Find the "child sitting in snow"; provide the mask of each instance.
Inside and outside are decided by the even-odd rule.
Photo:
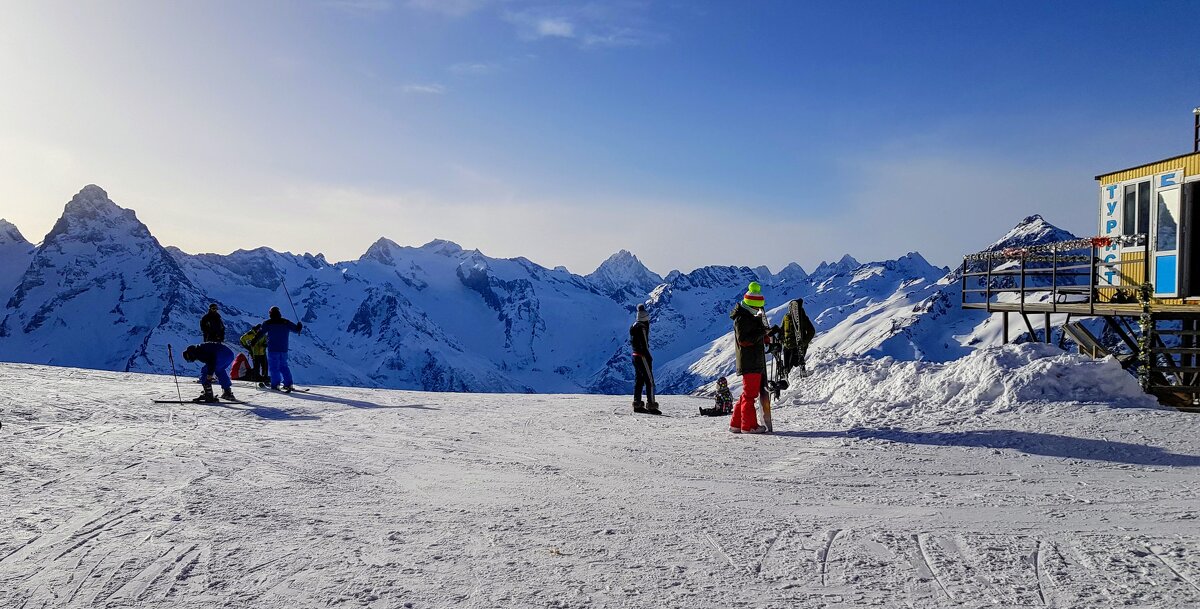
[[[700,414],[706,416],[726,416],[730,415],[733,409],[733,399],[725,377],[720,377],[717,382],[716,404],[710,408],[700,408]]]

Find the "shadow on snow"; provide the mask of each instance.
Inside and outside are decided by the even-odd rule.
[[[273,407],[255,405],[247,403],[238,404],[216,403],[210,405],[250,413],[264,420],[279,421],[308,421],[319,420],[320,417],[313,415],[299,415],[293,414],[285,410]]]
[[[401,408],[427,410],[440,410],[437,408],[428,406],[421,404],[399,405],[383,405],[365,401],[346,398],[317,393],[309,391],[310,392],[293,392],[289,394],[291,397],[304,400],[339,404],[355,408],[368,409],[397,409]]]
[[[1172,453],[1155,446],[1044,433],[1010,430],[977,430],[956,432],[912,431],[896,428],[878,429],[853,429],[845,431],[794,431],[776,432],[777,436],[812,438],[825,437],[841,437],[882,440],[891,442],[938,446],[957,446],[973,448],[1010,449],[1034,455],[1127,464],[1184,467],[1200,467],[1200,456]]]

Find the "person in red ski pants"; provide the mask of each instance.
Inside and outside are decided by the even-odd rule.
[[[742,375],[743,383],[743,388],[741,396],[735,405],[730,423],[730,431],[736,433],[757,433],[758,424],[754,398],[759,395],[761,390],[762,374],[758,373],[748,373]]]
[[[742,300],[730,314],[734,327],[737,369],[743,380],[743,390],[738,402],[735,406],[730,423],[730,433],[763,433],[767,431],[766,427],[758,423],[755,407],[755,402],[762,389],[763,374],[766,370],[766,359],[765,344],[768,328],[762,313],[765,302],[759,282],[751,282]]]

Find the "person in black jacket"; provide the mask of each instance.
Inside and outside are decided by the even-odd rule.
[[[797,298],[790,303],[782,323],[783,353],[783,374],[785,378],[792,368],[799,367],[802,374],[807,374],[805,359],[809,344],[815,336],[815,328],[803,307],[803,299]]]
[[[635,323],[630,327],[630,337],[633,354],[633,363],[635,370],[635,377],[633,411],[637,413],[645,413],[657,415],[662,415],[655,397],[655,387],[653,373],[653,364],[648,342],[650,319],[644,304],[639,304],[637,308],[637,315]],[[645,388],[647,401],[642,403],[642,389]]]
[[[734,433],[765,433],[767,428],[758,424],[755,403],[762,390],[762,377],[766,370],[766,356],[765,345],[767,338],[768,327],[763,316],[765,300],[761,293],[761,285],[757,282],[751,282],[743,299],[730,314],[734,327],[736,361],[737,371],[743,378],[743,390],[738,402],[734,408],[730,424],[730,431]]]
[[[200,328],[204,342],[214,342],[223,343],[225,339],[225,328],[216,303],[212,303],[209,307],[208,313],[203,316],[200,322]]]

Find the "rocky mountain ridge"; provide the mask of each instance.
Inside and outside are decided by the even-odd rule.
[[[0,359],[128,371],[168,372],[167,344],[177,349],[198,339],[198,320],[210,301],[220,305],[231,345],[276,305],[305,322],[305,333],[293,340],[293,367],[303,382],[451,391],[625,392],[632,383],[627,334],[635,304],[646,303],[653,319],[652,342],[662,390],[687,392],[727,369],[728,313],[752,280],[762,282],[773,316],[792,298],[802,298],[821,332],[820,344],[856,352],[896,355],[934,333],[915,321],[954,311],[949,269],[933,266],[915,252],[894,260],[861,263],[847,255],[807,272],[794,262],[775,273],[764,267],[712,266],[658,276],[627,250],[619,251],[586,276],[575,275],[562,268],[548,269],[523,258],[497,259],[442,239],[414,248],[381,237],[356,260],[332,264],[319,254],[295,254],[260,248],[227,254],[191,254],[160,244],[133,211],[121,208],[100,188],[90,184],[71,199],[59,221],[36,249],[10,224],[0,221],[0,256],[10,277],[0,318]],[[1062,232],[1035,216],[1019,225],[1008,241],[1059,237]],[[937,359],[959,353],[958,349],[935,350],[925,347],[911,350],[912,359]]]

